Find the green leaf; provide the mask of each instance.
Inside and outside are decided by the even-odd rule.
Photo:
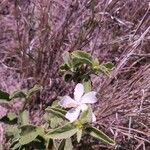
[[[62,125],[64,120],[65,119],[60,118],[56,116],[55,116],[51,118],[50,123],[50,127],[53,129],[58,127]]]
[[[83,83],[85,93],[92,91],[91,90],[91,83],[90,79],[88,80],[84,80]]]
[[[60,69],[60,73],[64,74],[64,73],[70,69],[67,64],[62,64],[59,69]]]
[[[29,123],[29,112],[26,110],[24,110],[20,115],[20,121],[21,125],[28,125]]]
[[[79,118],[80,122],[83,124],[87,123],[91,123],[92,119],[92,109],[89,105],[88,108],[88,109],[82,112]]]
[[[82,61],[84,60],[80,60],[76,58],[73,58],[73,68],[72,72],[76,73],[77,72],[81,69],[81,65],[82,66],[86,63]]]
[[[69,139],[62,140],[62,141],[59,146],[58,150],[73,150],[73,147],[72,143],[71,138],[67,138]]]
[[[39,85],[34,85],[34,87],[29,90],[26,95],[27,95],[27,98],[31,97],[31,96],[42,89],[43,88]]]
[[[38,126],[36,129],[37,132],[39,136],[43,138],[45,140],[46,140],[45,137],[45,131],[43,126]]]
[[[69,139],[66,139],[65,146],[64,145],[64,150],[73,150],[73,147],[72,143],[71,138],[67,138]]]
[[[71,81],[72,77],[73,77],[72,73],[65,72],[67,73],[64,74],[64,79],[66,82]]]
[[[110,74],[110,70],[111,72],[114,67],[113,63],[110,62],[106,63],[99,64],[99,63],[98,59],[95,59],[92,63],[92,69],[94,72],[96,74],[100,72],[105,73],[103,74],[109,75]]]
[[[68,121],[65,117],[66,111],[62,109],[58,106],[58,101],[56,102],[57,101],[53,102],[52,107],[48,107],[46,110],[48,113],[45,114],[45,121],[46,119],[48,123],[49,122],[51,128],[56,128],[63,125],[67,123]]]
[[[52,114],[62,118],[65,119],[66,119],[65,116],[65,114],[68,112],[64,110],[56,107],[49,107],[45,109],[47,110],[45,111],[52,113]]]
[[[10,112],[7,114],[7,118],[10,120],[8,121],[12,121],[17,118],[17,115],[15,113],[11,112]]]
[[[112,70],[114,68],[114,64],[110,62],[103,64],[108,70]]]
[[[9,97],[9,93],[5,92],[1,90],[0,91],[0,99],[10,101]]]
[[[77,133],[77,142],[79,143],[81,139],[82,135],[82,129],[79,129]]]
[[[92,58],[90,54],[84,51],[80,50],[75,50],[77,51],[74,51],[71,53],[73,57],[78,58],[88,59],[88,60],[92,61]]]
[[[18,150],[18,148],[20,148],[22,146],[19,142],[15,144],[11,149],[12,150]]]
[[[19,142],[21,145],[25,145],[35,140],[36,137],[38,136],[37,127],[32,125],[26,125],[21,127],[21,132]]]
[[[72,68],[72,60],[69,52],[65,51],[67,52],[64,52],[63,57],[63,59],[66,65],[70,68]]]
[[[71,57],[72,57],[73,61],[76,60],[79,62],[79,61],[85,64],[92,65],[92,57],[90,56],[90,54],[88,54],[88,53],[80,50],[74,51],[71,53]],[[75,63],[73,62],[73,63]],[[73,65],[74,65],[74,64]]]
[[[6,135],[9,137],[13,136],[15,138],[12,140],[16,141],[16,138],[18,140],[20,136],[20,128],[19,130],[17,126],[13,126],[9,125],[8,127],[7,125],[6,131]]]
[[[114,67],[112,63],[104,63],[106,64],[101,64],[100,67],[99,71],[103,72],[104,74],[109,75],[113,68]]]
[[[64,146],[65,146],[66,139],[62,140],[58,148],[58,150],[64,150]]]
[[[115,141],[108,137],[106,134],[94,127],[88,127],[85,129],[87,133],[88,133],[92,136],[106,143],[114,146],[116,144]]]
[[[92,61],[92,68],[95,73],[97,73],[99,71],[100,67],[99,60],[98,59],[94,59],[96,60]]]
[[[55,107],[55,108],[59,107],[59,103],[58,105],[59,101],[59,100],[54,100],[51,105],[51,107]],[[59,99],[59,95],[58,98]],[[61,98],[60,97],[60,99],[61,99]]]
[[[65,139],[69,138],[75,134],[78,130],[73,124],[69,123],[59,128],[54,129],[47,133],[46,137],[48,138],[55,139]]]
[[[53,150],[54,144],[53,140],[51,139],[47,139],[46,142],[45,146],[46,144],[46,150]]]
[[[21,98],[26,98],[26,90],[20,90],[13,92],[9,97],[10,99]]]

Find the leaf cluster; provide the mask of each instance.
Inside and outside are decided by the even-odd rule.
[[[112,70],[114,66],[113,65],[111,62],[105,63],[100,63],[98,59],[96,58],[97,59],[92,58],[92,56],[88,53],[84,51],[78,50],[72,52],[71,53],[67,52],[66,51],[63,55],[63,58],[64,62],[60,67],[60,71],[63,76],[64,74],[64,77],[65,81],[69,81],[72,80],[78,83],[84,80],[88,80],[89,79],[91,74],[96,74],[96,75],[100,73],[105,73],[103,74],[109,75],[111,70]]]

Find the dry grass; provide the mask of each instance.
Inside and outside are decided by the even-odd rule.
[[[62,95],[67,92],[70,92],[72,88],[72,83],[65,84],[58,72],[58,67],[62,61],[61,55],[65,51],[72,51],[78,49],[82,49],[89,52],[94,56],[98,57],[102,62],[111,61],[116,65],[110,77],[102,75],[93,78],[95,90],[99,92],[99,102],[95,108],[98,120],[96,125],[107,132],[113,134],[115,139],[121,147],[117,149],[130,150],[150,149],[150,73],[150,15],[150,4],[148,0],[101,0],[97,1],[89,0],[17,0],[0,0],[0,46],[0,87],[11,92],[18,88],[31,87],[34,83],[39,83],[45,88],[34,101],[43,106],[50,103],[55,99],[57,95]],[[100,144],[94,144],[89,149],[112,149],[107,146]]]

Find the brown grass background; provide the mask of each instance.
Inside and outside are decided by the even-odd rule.
[[[38,83],[44,87],[42,91],[34,98],[31,113],[32,123],[38,124],[42,123],[41,116],[45,107],[55,100],[57,95],[63,95],[67,93],[71,93],[74,86],[74,83],[65,83],[58,72],[59,65],[62,63],[62,53],[65,51],[83,50],[91,53],[93,57],[97,57],[101,62],[105,62],[109,61],[114,63],[115,67],[110,76],[101,75],[92,77],[94,89],[98,92],[98,97],[99,101],[94,109],[97,117],[97,122],[95,126],[99,127],[117,141],[118,145],[116,149],[123,150],[150,150],[150,4],[149,0],[0,0],[0,88],[9,92],[12,92],[17,89],[29,88]],[[109,146],[85,137],[80,145],[76,146],[76,149],[82,149],[83,145],[88,145],[87,149],[98,149],[102,150],[115,148]],[[0,112],[4,109],[9,112],[10,107],[15,111],[22,106],[16,102],[7,106],[2,105]],[[4,132],[4,124],[0,122],[0,142],[6,146]],[[3,149],[9,149],[4,146]]]

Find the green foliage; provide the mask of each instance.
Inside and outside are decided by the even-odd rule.
[[[105,63],[101,65],[100,64],[99,71],[105,74],[109,75],[113,68],[114,67],[112,63],[110,62],[106,63]]]
[[[47,110],[45,111],[52,113],[54,115],[55,115],[64,119],[66,119],[65,116],[65,115],[67,111],[60,108],[54,107],[49,107],[45,109]]]
[[[114,146],[115,144],[114,140],[113,140],[106,135],[106,134],[94,127],[87,127],[86,130],[86,132],[90,134],[92,136],[106,143]]]
[[[69,139],[62,140],[62,141],[59,146],[58,150],[73,150],[73,147],[72,143],[71,138],[67,138]]]
[[[10,111],[7,115],[7,119],[8,117],[9,121],[12,121],[16,119],[17,117],[17,115],[15,113],[11,112]]]
[[[36,84],[35,86],[34,84],[34,87],[28,90],[26,94],[26,98],[29,98],[37,92],[41,90],[43,88],[41,86]]]
[[[21,134],[19,139],[19,143],[22,145],[26,145],[26,144],[30,143],[35,140],[35,139],[38,135],[38,131],[36,126],[30,125],[24,125],[26,126],[22,126],[21,129]]]
[[[96,72],[99,70],[100,66],[99,60],[96,58],[97,59],[93,60],[92,67],[92,69]]]
[[[75,134],[76,132],[77,134],[78,128],[77,128],[71,123],[69,123],[63,126],[52,130],[48,132],[46,136],[47,138],[56,139],[65,139],[69,138]]]
[[[45,116],[47,116],[47,122],[48,120],[51,128],[56,128],[67,123],[68,122],[66,118],[65,117],[65,113],[66,115],[67,111],[62,109],[59,107],[58,106],[56,103],[53,103],[52,107],[48,107],[46,108],[46,112],[49,113]]]
[[[54,116],[50,118],[50,127],[53,129],[58,127],[62,125],[63,123],[64,125],[64,120],[62,118],[55,116]]]
[[[23,98],[28,99],[29,98],[34,94],[40,90],[41,90],[42,87],[38,85],[35,85],[34,87],[28,90],[24,89],[22,90],[18,90],[12,93],[9,97],[11,100],[14,99],[19,98]]]
[[[10,112],[6,114],[5,113],[5,117],[4,115],[0,120],[2,122],[8,125],[12,125],[17,123],[18,119],[18,117],[14,112]]]
[[[23,125],[28,125],[29,123],[29,112],[26,110],[24,110],[24,111],[20,113],[20,123],[23,127]]]
[[[68,67],[68,69],[73,67],[73,63],[69,52],[64,52],[63,57],[63,59],[66,65],[66,68],[63,69],[67,69]]]
[[[60,71],[64,76],[65,81],[70,81],[72,80],[77,83],[82,82],[84,86],[85,92],[86,93],[92,90],[91,76],[93,74],[98,75],[99,73],[103,73],[107,75],[109,75],[113,68],[114,67],[112,63],[111,62],[105,63],[100,63],[98,59],[93,59],[91,55],[89,53],[79,50],[78,50],[70,53],[69,52],[65,52],[63,55],[64,63],[60,68]],[[82,136],[83,130],[84,130],[90,134],[92,136],[108,144],[113,145],[116,143],[105,134],[101,131],[93,127],[91,127],[85,128],[87,124],[91,123],[92,119],[92,108],[90,107],[89,106],[87,110],[82,112],[78,120],[74,123],[76,127],[78,130],[76,134],[77,134],[77,141],[80,142]]]
[[[67,119],[64,119],[60,117],[53,115],[55,114],[50,113],[46,113],[45,115],[45,119],[47,123],[47,127],[49,127],[49,126],[53,129],[63,125],[67,123],[68,122]]]
[[[91,74],[99,74],[100,72],[105,74],[109,76],[111,69],[112,71],[113,65],[112,63],[102,63],[101,65],[97,58],[95,59],[93,59],[91,55],[84,51],[78,50],[70,53],[68,52],[66,52],[63,54],[64,64],[63,63],[60,67],[60,71],[64,76],[65,81],[70,81],[72,80],[78,83],[84,80],[90,79]]]
[[[9,97],[9,93],[5,92],[1,90],[0,91],[0,99],[3,100],[10,101]]]
[[[90,79],[87,79],[82,81],[84,88],[85,93],[89,92],[89,90],[90,92],[92,88],[91,87],[91,83]]]
[[[26,90],[19,90],[14,92],[10,95],[9,99],[10,97],[11,101],[12,99],[21,98],[26,98]]]
[[[77,133],[77,142],[79,143],[81,139],[82,135],[82,131],[84,130],[80,129],[79,129]]]
[[[83,51],[77,50],[78,51],[73,51],[71,54],[73,62],[73,66],[76,67],[78,65],[86,64],[92,66],[92,57],[90,56],[91,55]]]
[[[45,135],[44,130],[44,128],[28,124],[28,125],[21,126],[20,129],[16,129],[16,130],[13,134],[12,132],[13,136],[11,148],[15,150],[25,147],[27,147],[25,148],[26,150],[28,146],[29,147],[31,147],[31,146],[38,149],[45,149],[47,141],[46,140],[44,136]],[[10,136],[10,133],[9,134]]]
[[[12,150],[17,150],[22,148],[22,145],[20,143],[16,143],[13,147],[12,145]]]
[[[9,125],[8,127],[7,125],[6,132],[6,136],[11,137],[13,137],[13,141],[17,141],[15,140],[19,138],[20,130],[17,126]],[[14,139],[14,137],[15,137],[15,138]]]
[[[92,119],[92,110],[90,106],[88,106],[88,109],[82,112],[79,118],[79,119],[81,123],[82,124],[91,123]]]

